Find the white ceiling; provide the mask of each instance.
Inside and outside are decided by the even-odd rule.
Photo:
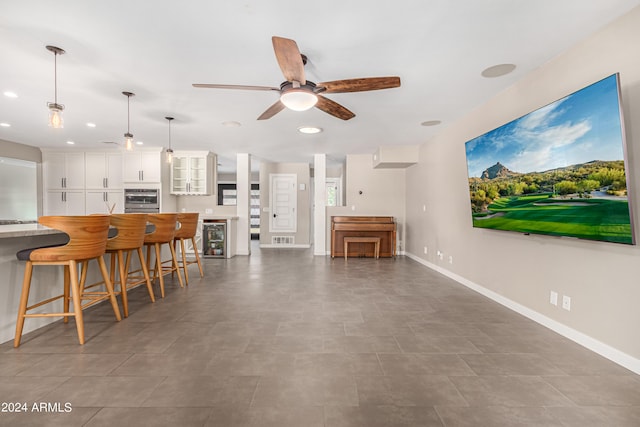
[[[201,0],[169,1],[110,0],[101,2],[82,0],[5,1],[0,7],[0,91],[14,91],[19,97],[14,99],[0,95],[0,121],[12,125],[0,128],[0,139],[41,147],[66,147],[69,139],[82,148],[101,148],[106,140],[121,143],[127,128],[127,100],[121,91],[131,91],[137,95],[131,99],[131,133],[146,146],[167,146],[169,128],[164,116],[173,116],[172,145],[174,149],[210,150],[219,154],[223,170],[233,170],[236,152],[250,153],[257,161],[312,162],[314,153],[326,153],[331,161],[339,161],[345,154],[373,153],[379,145],[422,144],[444,127],[625,12],[640,4],[640,0],[396,0],[392,2],[373,2],[369,0],[327,0],[311,3],[290,0],[246,1]],[[318,82],[350,78],[398,75],[403,82],[400,88],[369,92],[325,95],[356,113],[356,117],[346,122],[314,109],[302,113],[286,110],[263,122],[255,119],[277,100],[277,92],[267,92],[192,88],[191,83],[205,83],[277,86],[284,80],[275,58],[271,42],[272,35],[294,39],[310,60],[306,67],[307,79]],[[46,103],[54,100],[54,56],[44,46],[55,45],[68,52],[58,58],[58,102],[65,105],[65,129],[48,129]],[[481,70],[504,62],[518,65],[510,75],[491,79],[480,77]],[[304,135],[296,131],[302,125],[316,125],[325,130],[318,135]],[[440,126],[424,127],[422,121],[441,120]],[[238,121],[241,127],[222,126],[225,121]],[[87,121],[97,125],[94,129],[86,126]]]

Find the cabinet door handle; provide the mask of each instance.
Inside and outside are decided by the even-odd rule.
[[[63,192],[62,195],[62,201],[65,202],[67,201],[66,192]]]
[[[109,177],[105,178],[105,188],[109,188],[108,178]]]
[[[108,201],[107,197],[107,193],[105,192],[103,192],[103,201],[107,202]]]
[[[140,172],[140,178],[141,176],[140,180],[143,181],[144,181],[144,172],[142,169]]]

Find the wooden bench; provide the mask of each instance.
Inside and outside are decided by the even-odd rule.
[[[373,243],[375,246],[375,258],[378,259],[380,252],[380,245],[381,237],[355,237],[345,236],[343,240],[344,240],[344,257],[346,261],[348,257],[348,247],[349,243]]]

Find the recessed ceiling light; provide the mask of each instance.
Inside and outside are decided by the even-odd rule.
[[[142,145],[145,143],[142,141],[136,141],[136,145]]]
[[[300,133],[309,134],[316,134],[322,132],[323,130],[322,128],[310,126],[301,126],[303,127],[299,127],[298,130]]]
[[[482,71],[481,76],[488,78],[493,78],[503,76],[512,72],[517,66],[513,64],[499,64],[488,68]]]
[[[74,145],[76,143],[73,141],[66,141],[66,143],[70,145]]]
[[[91,122],[87,122],[89,123],[86,123],[86,126],[91,128],[95,128],[96,126],[96,124]]]
[[[428,121],[425,121],[420,124],[423,126],[435,126],[441,124],[441,121],[439,120],[432,120]]]
[[[16,98],[19,96],[15,93],[10,91],[6,91],[2,93],[7,97],[10,98]]]
[[[12,126],[8,123],[2,122],[1,124],[0,122],[0,127],[8,127]]]
[[[240,127],[241,125],[241,123],[237,121],[226,121],[221,123],[223,124],[221,125],[228,127]]]

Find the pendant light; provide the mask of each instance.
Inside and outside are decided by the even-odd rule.
[[[52,104],[51,102],[47,103],[49,109],[48,120],[48,125],[53,128],[63,128],[64,123],[62,114],[64,109],[64,105],[58,104],[57,97],[57,56],[66,53],[63,49],[55,46],[47,45],[45,48],[54,54],[54,101]]]
[[[125,151],[133,151],[133,136],[130,132],[130,97],[135,95],[134,93],[125,91],[121,93],[127,97],[127,133],[124,134],[125,140]]]
[[[166,163],[172,163],[173,155],[173,151],[171,147],[171,121],[175,119],[172,117],[165,117],[169,124],[169,133],[168,148],[167,148],[165,153],[166,157]]]

